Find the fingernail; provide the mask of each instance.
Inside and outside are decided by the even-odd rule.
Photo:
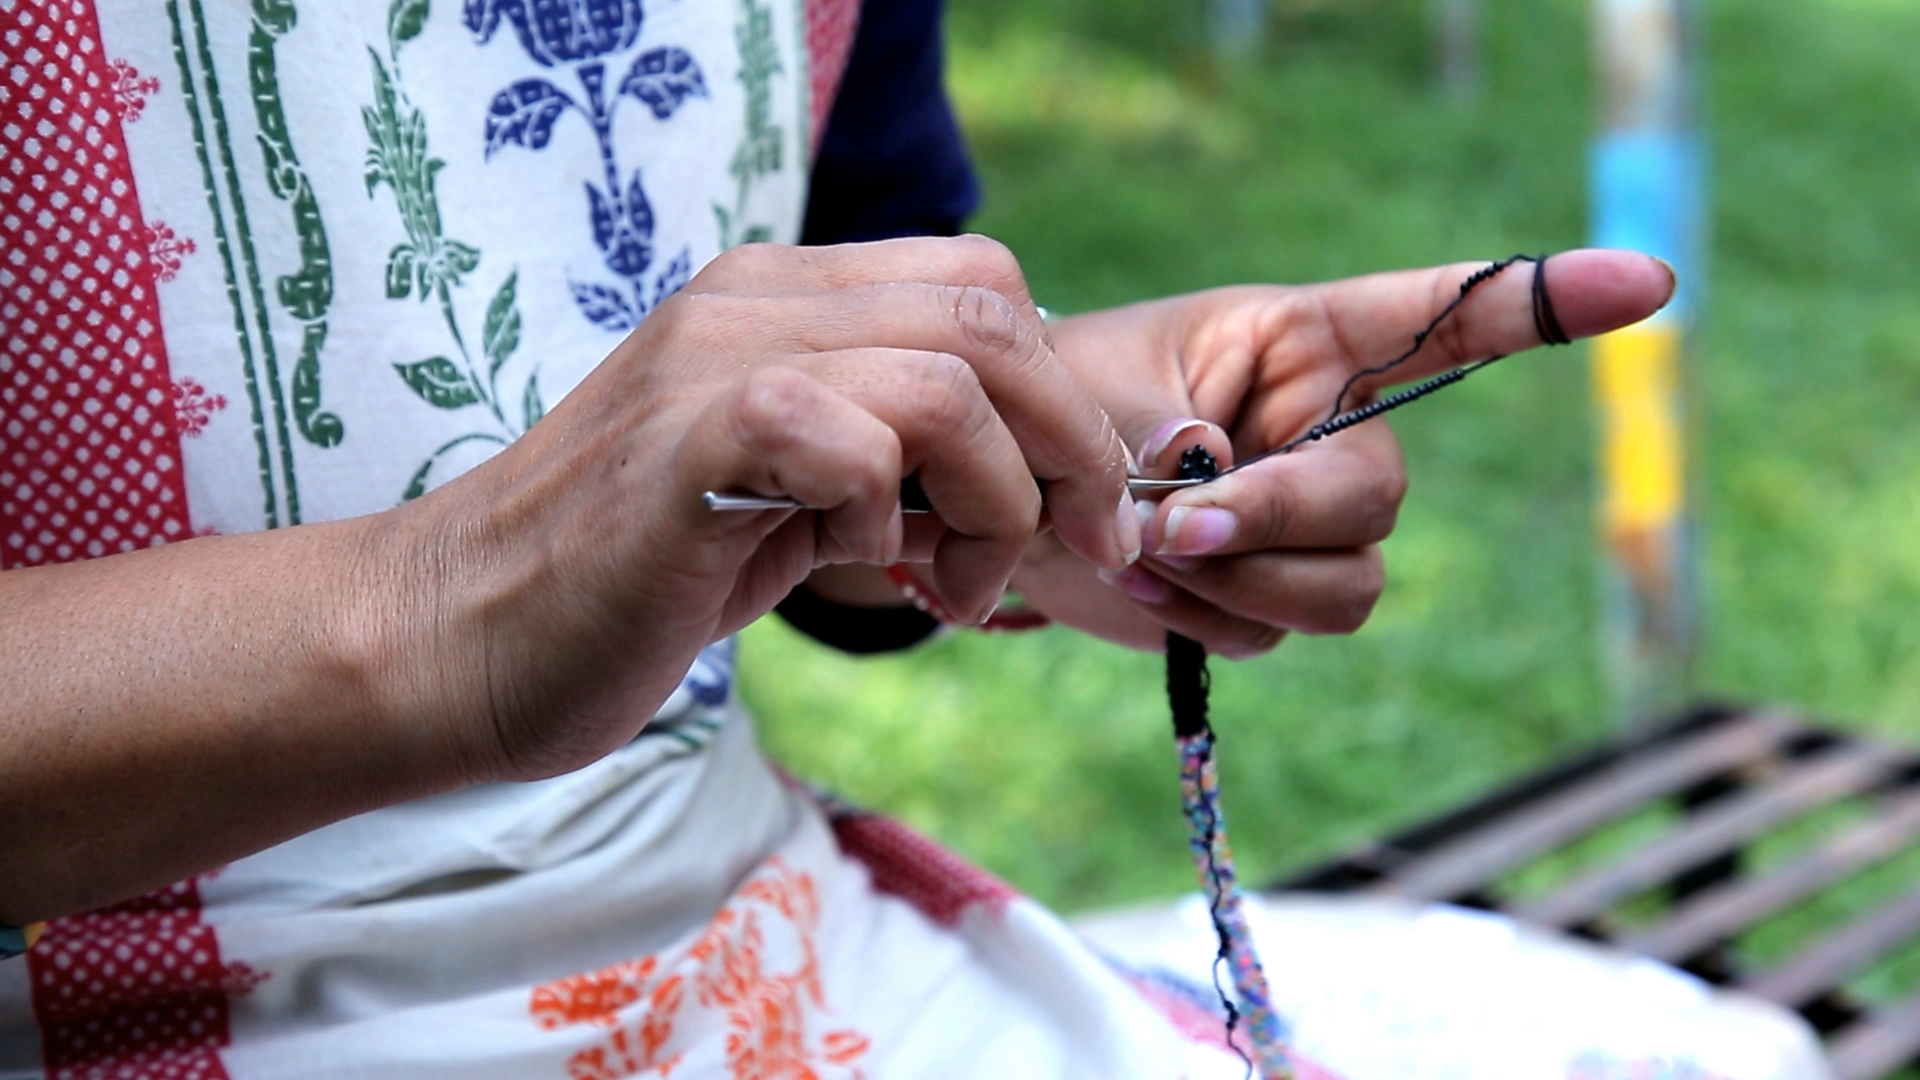
[[[996,598],[993,602],[980,617],[977,621],[976,625],[983,625],[990,621],[997,611],[1004,599],[1004,592],[1001,596]]]
[[[1156,554],[1189,555],[1204,555],[1212,553],[1230,541],[1237,526],[1237,517],[1230,511],[1216,507],[1183,507],[1177,507],[1169,514],[1164,535]]]
[[[1138,567],[1131,566],[1117,571],[1100,570],[1096,575],[1103,581],[1119,589],[1129,597],[1144,604],[1155,605],[1164,603],[1174,595],[1173,585]]]
[[[1195,418],[1172,420],[1161,426],[1149,440],[1142,454],[1141,465],[1144,470],[1153,470],[1158,463],[1158,459],[1181,434],[1192,429],[1206,427],[1208,422]]]
[[[1116,541],[1127,565],[1134,563],[1141,556],[1142,544],[1141,523],[1136,502],[1130,493],[1124,493],[1116,510]]]
[[[1160,504],[1158,500],[1136,500],[1136,518],[1143,537],[1144,537],[1152,522],[1157,515]]]
[[[1155,562],[1181,572],[1191,572],[1197,569],[1204,560],[1196,557],[1157,554],[1153,557]]]
[[[1666,298],[1662,303],[1659,309],[1663,310],[1670,303],[1677,292],[1678,280],[1677,272],[1674,266],[1666,260],[1657,256],[1651,256],[1666,272],[1669,278],[1669,290]]]
[[[891,514],[883,544],[882,563],[887,564],[898,562],[904,546],[904,518],[902,508],[896,504]]]

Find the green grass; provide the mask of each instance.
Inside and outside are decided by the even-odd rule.
[[[989,197],[977,225],[1019,253],[1041,302],[1067,312],[1239,280],[1303,281],[1407,265],[1582,243],[1591,104],[1583,1],[1487,2],[1485,93],[1474,103],[1447,102],[1432,91],[1417,0],[1276,1],[1271,40],[1254,69],[1228,78],[1208,72],[1190,5],[1144,0],[952,0],[952,82]],[[1706,6],[1714,230],[1698,355],[1700,512],[1709,617],[1700,690],[1737,699],[1779,701],[1920,740],[1920,305],[1920,6],[1883,0],[1709,0]],[[1293,640],[1268,659],[1215,666],[1216,721],[1237,851],[1256,881],[1444,808],[1604,734],[1611,724],[1600,658],[1585,354],[1576,349],[1509,363],[1397,418],[1414,486],[1387,556],[1391,583],[1372,623],[1350,639]],[[959,634],[905,657],[858,661],[831,655],[769,620],[747,634],[744,685],[773,752],[797,771],[912,822],[1048,902],[1074,910],[1190,888],[1158,661],[1054,631],[1012,639]]]

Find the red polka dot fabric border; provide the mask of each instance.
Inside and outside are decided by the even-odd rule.
[[[134,550],[191,535],[172,388],[157,299],[156,245],[166,250],[168,274],[188,245],[160,224],[151,229],[142,214],[122,130],[159,83],[107,58],[91,0],[13,0],[0,24],[0,277],[0,537],[0,569],[63,562]]]
[[[27,955],[35,1015],[40,1028],[47,1080],[225,1080],[228,1074],[217,1053],[230,1042],[229,995],[247,992],[264,977],[243,965],[224,961],[212,928],[201,922],[197,884],[190,880],[148,896],[94,912],[50,921],[42,938]]]
[[[861,0],[805,0],[805,37],[809,55],[811,135],[811,151],[817,150],[849,59],[860,15]]]

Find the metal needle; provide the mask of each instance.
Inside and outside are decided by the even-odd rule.
[[[703,494],[703,500],[708,509],[715,512],[802,509],[814,509],[792,498],[781,496],[771,497],[752,494],[708,491]],[[1194,479],[1154,479],[1128,478],[1127,485],[1129,492],[1136,495],[1166,492],[1194,486],[1205,481]],[[908,513],[930,513],[931,505],[915,480],[910,478],[902,484],[902,511]]]

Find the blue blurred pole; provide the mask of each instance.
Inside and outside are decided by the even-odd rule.
[[[1266,0],[1211,0],[1209,15],[1210,33],[1216,60],[1224,66],[1236,66],[1250,59],[1263,36],[1266,12]]]
[[[1605,548],[1606,647],[1618,718],[1636,723],[1682,703],[1689,692],[1700,621],[1692,519],[1688,509],[1686,360],[1701,284],[1701,149],[1695,127],[1694,58],[1697,22],[1693,0],[1595,0],[1595,34],[1603,100],[1601,129],[1592,153],[1593,238],[1598,245],[1643,250],[1666,259],[1678,269],[1680,290],[1673,303],[1653,319],[1599,339],[1592,354],[1600,446],[1600,529]]]
[[[1479,44],[1480,0],[1431,0],[1431,18],[1436,31],[1439,74],[1441,87],[1449,97],[1460,99],[1472,98],[1477,92],[1481,82]]]

